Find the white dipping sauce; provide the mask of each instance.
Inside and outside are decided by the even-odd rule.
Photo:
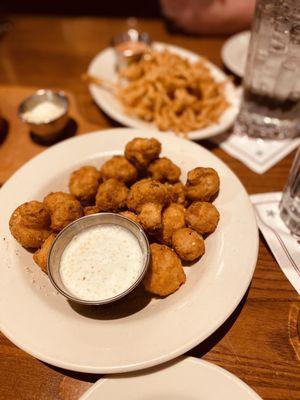
[[[63,115],[65,111],[63,107],[57,104],[47,100],[44,101],[38,104],[29,110],[23,113],[23,118],[25,118],[27,122],[36,123],[46,123],[55,119]]]
[[[115,296],[123,292],[131,286],[137,279],[141,272],[143,265],[143,254],[137,238],[128,229],[112,224],[105,224],[90,228],[76,235],[66,247],[62,255],[60,263],[60,273],[62,281],[66,288],[75,296],[83,300],[89,300],[94,301],[107,299]]]

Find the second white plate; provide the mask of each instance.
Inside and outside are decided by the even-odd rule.
[[[215,80],[219,82],[226,81],[225,86],[225,96],[230,105],[223,113],[218,123],[210,125],[208,127],[189,132],[188,137],[193,140],[201,140],[221,133],[225,131],[234,123],[239,109],[240,101],[240,95],[232,83],[224,73],[216,66],[204,58],[205,62]],[[159,131],[154,124],[126,114],[121,103],[114,94],[102,89],[98,86],[93,84],[89,86],[91,95],[98,106],[108,115],[115,120],[128,127]],[[117,82],[117,75],[115,67],[115,54],[113,48],[110,47],[102,51],[93,59],[88,68],[88,73],[92,75],[99,76],[110,81]],[[202,58],[198,55],[185,49],[175,46],[158,42],[153,43],[153,49],[160,51],[167,50],[180,56],[186,58],[191,62],[195,62]]]

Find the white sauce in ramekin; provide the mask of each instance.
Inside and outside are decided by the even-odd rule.
[[[141,273],[143,266],[143,256],[141,247],[135,235],[127,229],[117,225],[111,224],[105,224],[90,228],[76,235],[65,248],[60,261],[60,274],[63,283],[70,293],[80,299],[94,301],[107,299],[115,296],[127,290],[137,279]]]

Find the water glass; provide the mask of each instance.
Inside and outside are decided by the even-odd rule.
[[[248,53],[245,75],[243,84],[244,92],[241,108],[234,131],[240,134],[246,133],[250,136],[274,139],[292,138],[300,135],[300,0],[257,0]]]
[[[283,194],[280,205],[280,213],[281,217],[289,229],[290,229],[291,233],[300,238],[300,145],[295,157]]]

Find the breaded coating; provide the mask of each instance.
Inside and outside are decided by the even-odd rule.
[[[181,169],[176,165],[169,159],[165,157],[153,161],[150,165],[149,164],[148,170],[152,178],[159,181],[163,183],[165,182],[174,183],[178,182],[179,178],[181,174]]]
[[[175,203],[177,203],[185,206],[187,202],[186,201],[185,191],[185,187],[182,182],[178,182],[174,184],[166,183],[165,184],[166,188],[167,187],[170,199],[170,202]]]
[[[101,173],[104,180],[112,178],[116,179],[127,184],[131,184],[135,182],[137,178],[137,171],[136,167],[132,164],[123,156],[114,156],[103,164],[101,168]]]
[[[131,162],[139,169],[145,169],[154,159],[158,158],[161,151],[161,145],[159,141],[153,138],[135,138],[126,144],[124,155]]]
[[[84,215],[87,216],[85,215],[90,215],[94,214],[99,213],[99,208],[95,205],[91,206],[87,206],[83,208]]]
[[[160,230],[162,223],[162,205],[157,203],[145,203],[141,208],[141,210],[138,216],[141,225],[147,233],[152,234],[154,234]]]
[[[9,227],[12,235],[23,247],[31,249],[39,248],[51,233],[50,225],[51,223],[50,215],[44,205],[38,201],[30,201],[19,206],[11,215],[9,223]]]
[[[99,184],[101,179],[101,175],[99,171],[95,167],[91,166],[84,166],[79,169],[73,172],[70,177],[69,183],[69,187],[70,193],[76,197],[79,201],[85,202],[94,200],[96,195]]]
[[[53,192],[44,197],[44,204],[51,216],[51,229],[58,232],[64,228],[70,223],[79,218],[83,216],[83,210],[81,205],[79,201],[72,194],[61,192]]]
[[[129,209],[138,213],[140,212],[143,205],[147,203],[157,203],[163,205],[165,205],[168,199],[168,191],[166,186],[157,181],[150,179],[145,179],[135,183],[130,189],[127,200],[127,206]]]
[[[200,234],[208,234],[214,232],[217,226],[220,216],[218,211],[216,207],[212,203],[206,202],[195,202],[190,205],[186,211],[185,218],[187,226],[193,229]]]
[[[175,203],[171,203],[163,212],[162,217],[162,229],[161,238],[162,242],[166,244],[171,245],[172,241],[172,236],[174,232],[178,229],[185,227],[185,210],[183,206],[179,204]]]
[[[41,268],[43,272],[47,273],[47,262],[48,254],[56,236],[56,234],[52,233],[46,240],[42,245],[40,249],[36,251],[33,255],[33,258],[36,264]]]
[[[193,261],[197,259],[202,256],[205,252],[205,245],[203,237],[195,231],[189,228],[181,228],[174,232],[172,238],[172,244],[175,251],[181,260],[188,261]]]
[[[189,172],[187,177],[186,190],[186,194],[187,198],[191,201],[212,201],[214,197],[217,193],[219,191],[220,181],[218,174],[213,168],[209,168],[197,167]]]
[[[130,211],[123,211],[119,213],[121,215],[133,221],[138,224],[140,224],[139,217],[134,213]]]
[[[107,180],[99,186],[98,191],[96,197],[96,205],[100,211],[105,211],[116,212],[124,208],[126,204],[126,201],[129,191],[125,184],[115,179],[112,178]]]
[[[161,296],[167,296],[174,292],[187,280],[179,258],[173,250],[166,246],[155,243],[150,245],[151,257],[149,266],[143,282],[145,289],[149,292]]]

